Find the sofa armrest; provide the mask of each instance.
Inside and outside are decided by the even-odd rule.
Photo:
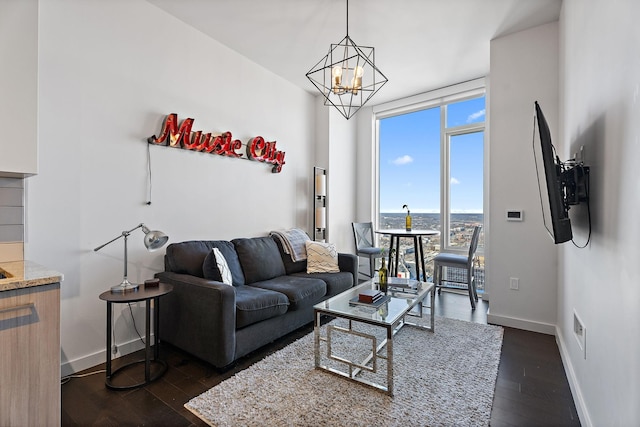
[[[154,275],[162,282],[173,285],[173,291],[159,299],[160,313],[160,323],[159,332],[160,338],[218,367],[223,367],[235,360],[236,336],[236,317],[235,288],[222,283],[205,279],[190,275],[170,272],[161,272]]]
[[[355,287],[358,283],[358,258],[355,254],[342,253],[338,253],[338,265],[341,272],[350,272],[353,276],[353,283]]]

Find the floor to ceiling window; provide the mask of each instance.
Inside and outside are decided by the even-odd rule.
[[[378,160],[378,228],[404,228],[405,204],[410,209],[415,229],[436,229],[440,231],[440,236],[423,240],[426,257],[426,271],[430,278],[433,273],[432,257],[440,251],[467,253],[474,225],[484,224],[483,206],[485,111],[485,97],[483,88],[470,91],[376,113]],[[415,260],[412,241],[407,239],[400,246],[401,265],[399,269],[401,275],[415,276]],[[482,262],[484,234],[481,235],[478,253]],[[484,271],[480,271],[478,285],[482,288]],[[383,236],[379,244],[388,248],[388,243]]]

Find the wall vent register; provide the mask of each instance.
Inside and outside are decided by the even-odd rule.
[[[521,210],[507,210],[506,213],[506,217],[507,221],[523,221],[523,211]]]

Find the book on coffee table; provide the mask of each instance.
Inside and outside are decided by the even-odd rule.
[[[361,301],[359,297],[359,296],[354,297],[349,300],[349,304],[353,306],[358,305],[366,306],[369,307],[378,308],[390,300],[389,296],[385,295],[381,293],[381,297],[380,297],[373,302],[370,303]]]
[[[381,291],[372,289],[364,289],[359,293],[358,298],[360,302],[368,303],[370,304],[375,302],[384,296],[384,295]]]

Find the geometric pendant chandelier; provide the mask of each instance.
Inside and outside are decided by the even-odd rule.
[[[358,46],[348,35],[348,0],[347,1],[347,28],[346,35],[343,40],[336,44],[331,44],[328,54],[317,63],[306,75],[324,97],[324,105],[333,105],[347,119],[353,116],[388,80],[375,65],[375,55],[373,47]]]

